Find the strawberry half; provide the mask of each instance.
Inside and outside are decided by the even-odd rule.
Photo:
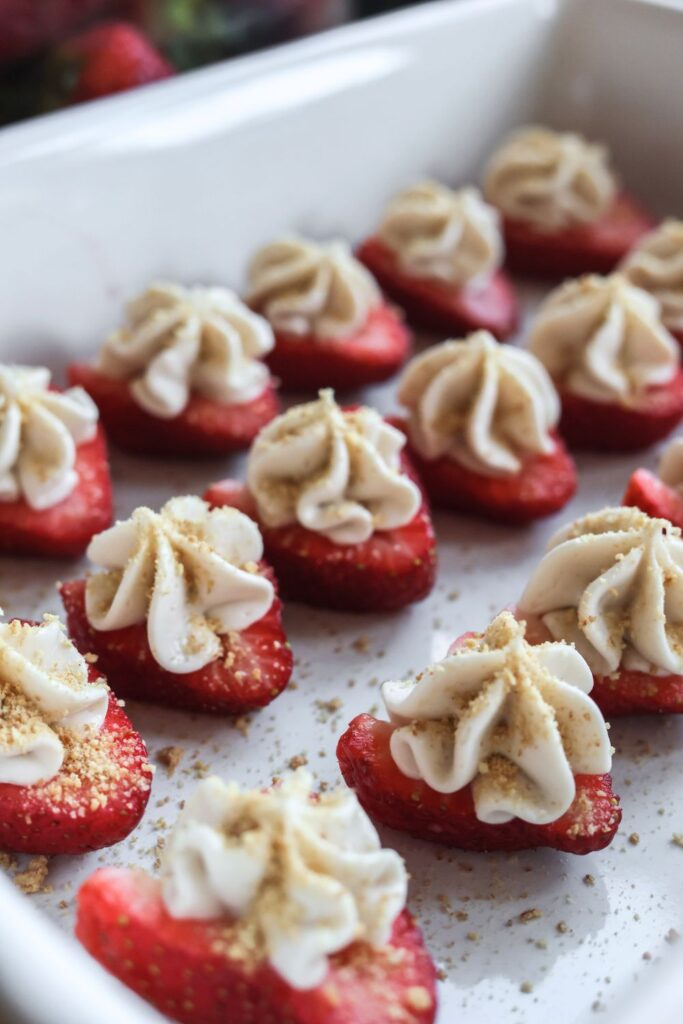
[[[384,381],[395,373],[405,361],[410,351],[411,335],[395,310],[384,303],[371,312],[365,325],[352,336],[336,339],[323,339],[277,331],[275,347],[266,360],[272,372],[287,390],[318,390],[324,387],[331,387],[339,391],[345,391]]]
[[[654,228],[654,221],[627,195],[621,194],[610,208],[598,221],[557,232],[542,232],[528,223],[505,218],[503,224],[506,252],[506,267],[515,273],[552,280],[579,276],[586,273],[609,274],[637,241]]]
[[[93,536],[111,524],[113,513],[112,490],[104,431],[100,427],[93,440],[77,445],[74,469],[78,476],[78,483],[69,496],[54,506],[41,510],[34,509],[23,499],[11,502],[0,502],[0,552],[9,555],[43,556],[53,558],[75,557],[82,554]]]
[[[629,481],[622,500],[622,505],[636,507],[655,518],[665,518],[675,525],[683,529],[683,496],[678,491],[666,484],[655,475],[647,470],[640,468],[633,473]]]
[[[268,705],[286,686],[292,673],[293,659],[281,622],[281,603],[276,595],[267,614],[246,629],[223,638],[223,656],[201,669],[183,674],[170,673],[159,666],[148,645],[146,623],[106,632],[95,630],[88,621],[85,609],[85,579],[60,584],[60,592],[65,609],[69,634],[82,654],[97,653],[99,667],[118,696],[191,710],[228,714],[239,714]],[[275,583],[272,572],[264,566],[263,573]]]
[[[445,456],[430,460],[423,457],[411,444],[406,420],[392,417],[389,421],[406,435],[408,452],[431,503],[436,507],[460,513],[473,515],[508,524],[524,524],[552,514],[562,508],[574,495],[577,485],[576,468],[561,439],[555,435],[555,448],[550,454],[533,456],[526,460],[520,473],[514,476],[494,477],[474,472]]]
[[[21,853],[49,855],[76,855],[110,846],[126,838],[139,823],[149,799],[152,777],[145,744],[114,697],[110,695],[107,713],[101,729],[97,734],[66,746],[65,760],[58,775],[48,782],[30,786],[0,784],[0,849]],[[100,674],[90,669],[90,682],[96,682]]]
[[[137,454],[202,458],[226,454],[247,448],[258,433],[279,411],[279,404],[272,385],[268,385],[261,395],[247,403],[228,405],[193,395],[181,414],[171,419],[158,418],[146,412],[135,402],[127,381],[108,378],[88,364],[76,363],[69,367],[70,384],[83,387],[99,408],[101,419],[110,440],[120,448]]]
[[[326,980],[316,988],[302,991],[294,989],[264,960],[240,956],[239,932],[229,921],[176,920],[168,914],[161,899],[159,883],[141,872],[107,868],[98,871],[79,889],[76,934],[81,943],[100,964],[170,1018],[189,1024],[316,1024],[432,1024],[436,1013],[435,969],[416,925],[406,910],[397,918],[389,944],[379,951],[358,943],[332,956]]]
[[[517,850],[545,847],[577,854],[584,854],[603,849],[612,841],[621,820],[618,798],[613,795],[610,775],[575,775],[576,796],[569,810],[558,820],[547,825],[533,825],[518,819],[499,825],[484,824],[476,817],[470,785],[452,794],[441,794],[430,788],[424,781],[411,779],[401,773],[391,755],[390,740],[394,725],[363,714],[354,718],[338,742],[337,755],[342,775],[349,786],[354,789],[362,806],[375,821],[425,840],[439,842],[449,846],[476,851]]]
[[[670,383],[649,388],[631,405],[625,406],[615,402],[600,402],[564,391],[557,383],[562,405],[560,432],[570,447],[596,451],[634,451],[651,445],[667,436],[683,418],[683,370],[679,369]]]
[[[621,668],[610,676],[593,675],[594,684],[590,695],[602,712],[605,719],[635,714],[683,713],[683,676],[673,675],[655,675]],[[543,643],[553,638],[539,617],[519,609],[514,612],[517,618],[527,620],[526,636],[529,643]]]
[[[513,285],[503,271],[497,271],[482,288],[456,287],[436,279],[418,277],[403,271],[394,252],[378,238],[372,236],[362,244],[356,253],[357,257],[372,273],[386,294],[403,309],[409,322],[416,327],[457,336],[479,329],[486,329],[501,341],[515,330],[518,320],[518,304]]]
[[[425,501],[411,522],[394,530],[376,531],[365,543],[342,545],[297,524],[275,528],[268,527],[259,521],[256,506],[246,487],[233,480],[225,480],[210,486],[204,494],[204,500],[214,507],[229,506],[239,508],[258,523],[263,539],[266,557],[274,569],[283,592],[287,598],[314,606],[356,612],[384,612],[397,610],[426,597],[433,587],[436,574],[436,541],[428,508]]]

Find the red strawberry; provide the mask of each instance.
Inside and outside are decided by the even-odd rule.
[[[247,490],[231,479],[209,486],[203,499],[215,507],[229,505],[247,513],[260,525],[267,559],[273,566],[286,598],[316,606],[356,612],[375,611],[393,611],[424,598],[432,590],[436,573],[436,542],[428,509],[425,502],[411,522],[395,530],[377,531],[365,542],[353,545],[340,545],[297,524],[276,528],[267,527],[259,521],[255,505]]]
[[[554,233],[541,231],[526,222],[505,219],[503,227],[506,249],[506,265],[512,272],[547,279],[557,279],[579,276],[585,273],[609,274],[636,242],[653,228],[654,222],[629,196],[621,194],[604,216],[595,222]]]
[[[97,871],[79,890],[76,935],[88,951],[108,970],[169,1017],[187,1024],[306,1024],[433,1024],[436,1012],[435,969],[412,918],[405,910],[396,920],[389,945],[379,950],[357,943],[331,957],[328,975],[319,987],[303,991],[294,989],[263,960],[239,954],[242,944],[234,926],[226,919],[214,921],[176,920],[168,914],[162,902],[158,882],[141,872],[109,868]]]
[[[88,392],[98,406],[103,424],[111,441],[122,449],[139,454],[200,458],[226,454],[248,447],[256,435],[279,411],[278,401],[272,386],[268,386],[261,395],[249,402],[237,405],[227,405],[194,395],[180,416],[169,419],[155,417],[143,410],[134,400],[127,382],[106,377],[89,364],[77,363],[69,367],[69,378],[72,384],[78,384]]]
[[[58,775],[48,782],[31,786],[0,784],[0,848],[7,851],[46,855],[81,854],[119,843],[138,825],[148,802],[152,777],[145,744],[114,697],[110,696],[108,710],[100,732],[66,747],[66,758]],[[99,673],[91,669],[91,683],[99,679]]]
[[[286,686],[291,675],[293,660],[281,623],[281,603],[277,596],[266,615],[247,629],[224,638],[224,655],[203,668],[186,674],[171,673],[159,667],[149,647],[145,623],[106,632],[91,628],[85,613],[85,580],[77,580],[59,585],[66,613],[69,633],[81,653],[97,653],[99,667],[118,696],[192,710],[231,714],[240,714],[269,704]],[[272,572],[264,567],[264,574],[273,580]]]
[[[576,491],[577,481],[575,466],[559,437],[555,438],[556,445],[552,454],[534,456],[527,459],[520,474],[507,477],[492,477],[477,473],[444,456],[433,460],[426,459],[411,445],[406,420],[393,418],[389,421],[407,436],[409,454],[431,503],[438,508],[479,516],[509,524],[524,524],[556,512],[568,502]]]
[[[632,714],[683,713],[683,676],[673,675],[658,676],[622,668],[611,676],[593,675],[594,684],[590,695],[607,719]],[[543,643],[553,638],[539,617],[527,614],[520,609],[514,613],[519,618],[527,621],[526,639],[531,643]]]
[[[499,339],[509,336],[517,326],[518,316],[517,300],[512,284],[503,272],[497,272],[485,286],[478,290],[471,288],[456,288],[438,280],[419,277],[407,273],[401,268],[394,252],[378,238],[372,236],[362,244],[356,254],[376,278],[385,293],[403,309],[409,322],[417,327],[457,336],[479,329],[486,329]]]
[[[562,404],[560,432],[570,447],[598,451],[634,451],[649,446],[668,435],[683,418],[683,370],[679,369],[674,378],[668,384],[651,387],[632,404],[627,406],[614,402],[600,402],[565,391],[557,384]]]
[[[94,439],[78,446],[75,468],[79,478],[77,485],[69,496],[57,504],[44,510],[33,509],[23,499],[12,502],[0,502],[0,550],[3,554],[40,556],[62,558],[78,556],[83,553],[93,535],[108,527],[112,520],[112,491],[104,432],[100,428]]]
[[[673,524],[683,529],[683,496],[678,491],[666,484],[648,470],[642,468],[635,471],[631,476],[622,500],[622,505],[637,507],[652,517],[668,519]]]
[[[80,102],[106,96],[169,77],[174,74],[174,68],[143,33],[133,25],[125,22],[109,22],[89,29],[72,38],[61,47],[56,56],[62,82],[68,82],[65,102]]]
[[[276,331],[276,346],[267,359],[270,369],[287,390],[317,390],[323,387],[331,387],[341,392],[383,381],[392,376],[404,362],[409,352],[411,337],[396,311],[384,303],[371,312],[365,325],[354,335],[338,339],[321,339],[310,336],[303,337]]]
[[[571,807],[559,820],[547,825],[533,825],[518,819],[499,825],[484,824],[477,819],[470,786],[447,796],[434,791],[423,781],[410,779],[399,771],[390,752],[390,737],[394,726],[362,713],[354,719],[338,742],[337,755],[342,774],[348,785],[354,789],[362,806],[375,821],[423,839],[469,850],[516,850],[545,847],[578,854],[584,854],[602,849],[613,839],[621,819],[618,799],[613,794],[609,775],[576,775],[576,796]]]
[[[0,0],[0,62],[26,56],[54,43],[93,15],[111,6],[111,0],[16,0]]]

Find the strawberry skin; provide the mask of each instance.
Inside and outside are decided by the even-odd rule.
[[[504,219],[503,229],[506,248],[506,267],[514,273],[552,280],[578,276],[586,273],[609,274],[638,240],[655,226],[653,221],[629,196],[621,194],[608,212],[596,222],[553,233],[540,231],[526,222]]]
[[[304,337],[276,331],[276,346],[267,359],[270,369],[287,390],[317,391],[324,387],[331,387],[338,391],[346,391],[383,381],[392,376],[406,360],[411,347],[411,335],[395,310],[384,303],[371,312],[365,325],[356,333],[348,337],[336,339],[319,339],[312,336]]]
[[[61,772],[49,782],[31,786],[0,784],[0,849],[12,852],[47,855],[78,855],[118,843],[129,835],[141,819],[148,801],[152,778],[145,744],[114,697],[110,694],[108,710],[102,728],[95,738],[97,753],[88,759],[100,775],[105,757],[110,773],[113,765],[114,780],[107,783],[92,781],[71,758],[68,750]],[[88,758],[88,744],[85,740],[80,748]],[[91,682],[96,681],[100,674],[91,670]]]
[[[651,445],[667,436],[683,418],[683,370],[679,369],[674,378],[667,384],[649,388],[639,399],[637,403],[627,407],[614,402],[599,402],[567,392],[558,386],[562,405],[560,432],[570,447],[596,451],[635,451]]]
[[[294,990],[263,959],[246,960],[228,954],[235,945],[235,930],[228,921],[175,920],[165,911],[158,882],[141,872],[107,868],[97,871],[79,890],[76,929],[77,938],[99,963],[166,1015],[185,1024],[392,1024],[433,1024],[436,1011],[435,969],[411,916],[405,911],[397,918],[388,947],[379,951],[358,943],[331,957],[329,973],[321,986],[305,991]]]
[[[81,102],[113,94],[152,82],[164,79],[174,74],[174,68],[143,33],[133,25],[125,22],[110,22],[91,28],[71,39],[61,47],[58,55],[61,62],[75,66],[75,83],[66,99],[71,102]]]
[[[566,505],[576,491],[577,479],[574,463],[559,437],[554,436],[555,448],[550,454],[533,456],[526,460],[520,473],[514,476],[492,477],[474,472],[446,456],[431,460],[425,458],[411,445],[406,419],[393,418],[389,421],[406,435],[409,455],[433,507],[485,518],[507,524],[524,524],[552,514]]]
[[[75,469],[79,481],[69,496],[54,506],[43,510],[32,509],[24,499],[12,502],[0,502],[0,553],[11,555],[41,556],[52,558],[77,557],[84,552],[93,535],[107,528],[111,523],[113,514],[112,491],[105,436],[99,427],[95,439],[77,446]]]
[[[185,674],[170,673],[159,666],[150,650],[145,623],[106,632],[91,628],[85,612],[85,579],[60,584],[60,592],[65,609],[69,633],[80,652],[98,654],[98,666],[118,696],[185,709],[230,715],[243,713],[267,705],[286,687],[292,672],[293,658],[281,622],[281,603],[277,595],[266,615],[243,631],[225,637],[223,656],[201,669]],[[274,582],[272,572],[264,567],[264,573]]]
[[[11,60],[28,55],[53,44],[69,32],[74,30],[87,19],[111,6],[110,0],[55,0],[32,2],[25,0],[0,0],[0,61]]]
[[[610,775],[576,775],[576,799],[567,812],[558,820],[547,825],[535,825],[516,819],[501,825],[485,824],[477,819],[470,786],[451,794],[441,794],[433,790],[423,781],[410,779],[399,771],[390,752],[390,736],[395,726],[363,714],[354,718],[338,742],[337,755],[342,775],[349,786],[354,789],[362,806],[375,821],[423,839],[473,851],[516,850],[546,847],[570,853],[585,854],[605,848],[613,839],[621,820],[618,798],[613,795]]]
[[[518,303],[512,284],[504,273],[499,271],[480,289],[456,287],[435,279],[418,277],[403,270],[392,250],[376,237],[371,237],[362,244],[356,253],[357,257],[373,274],[385,293],[403,309],[409,322],[416,327],[457,336],[479,329],[486,329],[501,341],[515,330],[518,320]]]
[[[297,524],[276,528],[267,527],[259,521],[255,504],[245,487],[227,479],[213,485],[204,493],[204,500],[216,508],[225,505],[239,508],[256,521],[262,533],[266,557],[274,569],[285,597],[314,606],[354,612],[385,612],[397,610],[426,597],[433,587],[436,574],[436,541],[428,508],[424,502],[411,522],[394,530],[376,532],[365,542],[353,545],[338,545],[327,538]]]
[[[676,490],[666,484],[646,469],[640,468],[633,473],[629,481],[621,505],[636,507],[653,517],[667,519],[674,525],[683,529],[683,496]]]
[[[97,405],[109,439],[120,448],[136,454],[171,457],[214,457],[247,448],[261,429],[279,412],[279,404],[273,387],[269,384],[260,396],[247,403],[228,405],[193,395],[183,412],[173,419],[163,419],[150,415],[135,402],[127,381],[108,378],[101,374],[91,364],[75,363],[69,367],[69,382],[85,389]]]

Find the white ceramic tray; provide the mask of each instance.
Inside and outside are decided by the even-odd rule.
[[[429,172],[455,184],[476,179],[484,157],[508,127],[534,119],[577,129],[608,142],[628,184],[660,213],[683,213],[680,170],[683,165],[683,14],[672,5],[633,0],[465,0],[429,5],[4,131],[0,136],[0,358],[47,363],[60,375],[68,358],[87,355],[119,317],[122,301],[157,276],[240,285],[247,255],[271,234],[291,228],[323,237],[339,232],[356,240],[373,227],[383,202],[395,189]],[[450,640],[466,629],[483,627],[497,609],[516,598],[549,533],[569,517],[620,498],[626,478],[640,458],[580,458],[581,488],[573,504],[552,521],[526,531],[507,530],[437,515],[441,566],[436,590],[426,602],[399,615],[361,618],[288,607],[285,620],[297,659],[294,687],[252,720],[247,736],[224,720],[129,705],[153,755],[166,744],[183,745],[186,757],[172,780],[159,770],[145,821],[130,840],[111,850],[78,859],[54,859],[49,872],[53,893],[25,899],[0,877],[0,996],[9,1019],[41,1024],[141,1023],[159,1018],[87,959],[70,937],[74,895],[80,881],[101,864],[153,866],[155,845],[202,767],[256,786],[304,752],[318,778],[336,782],[335,739],[353,714],[378,706],[377,682],[444,655]],[[678,795],[683,732],[677,719],[615,723],[615,781],[624,805],[624,826],[610,850],[582,859],[547,852],[479,856],[450,852],[387,832],[383,837],[406,857],[413,877],[411,902],[442,972],[440,1024],[506,1022],[573,1024],[589,1020],[680,1022],[683,993],[675,934],[683,931],[682,850],[671,843],[672,832],[683,832],[683,799]],[[166,466],[116,455],[113,466],[119,516],[239,470],[239,462]],[[0,564],[0,602],[11,615],[57,610],[53,581],[78,574],[78,564]],[[362,396],[386,410],[393,406],[391,385]],[[518,915],[531,908],[540,914],[524,924]],[[332,714],[324,704],[338,698],[342,705]]]

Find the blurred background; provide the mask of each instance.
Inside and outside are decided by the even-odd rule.
[[[323,30],[359,18],[364,18],[407,5],[410,0],[0,0],[0,125],[136,87],[213,62]]]

